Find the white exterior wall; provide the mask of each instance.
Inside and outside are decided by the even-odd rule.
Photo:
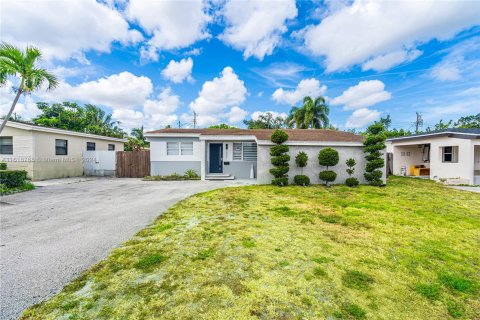
[[[435,180],[442,179],[461,179],[468,180],[468,183],[473,183],[474,179],[474,142],[470,139],[464,139],[449,137],[429,137],[429,138],[401,141],[392,141],[394,153],[393,164],[393,175],[400,175],[402,165],[407,165],[407,175],[410,175],[410,165],[418,165],[423,164],[430,167],[430,178]],[[458,162],[454,163],[442,162],[442,152],[441,147],[449,146],[458,147]],[[416,146],[420,144],[430,144],[430,161],[429,165],[423,162],[421,158],[421,149]],[[409,159],[400,155],[400,151],[418,150],[420,158],[416,158],[416,155]]]
[[[0,154],[0,162],[7,162],[7,168],[13,170],[26,170],[29,178],[33,178],[33,169],[34,143],[32,132],[16,128],[9,127],[5,127],[2,132],[1,136],[12,136],[13,144],[13,154],[10,155],[6,154]]]
[[[150,157],[151,161],[201,161],[201,144],[206,143],[203,141],[199,141],[198,138],[149,138],[150,144]],[[193,155],[167,155],[167,142],[193,142]]]
[[[337,177],[333,184],[344,184],[346,179],[350,176],[346,172],[347,167],[345,163],[347,159],[352,158],[356,160],[355,172],[352,177],[356,177],[362,184],[365,183],[364,175],[366,163],[365,156],[362,145],[356,146],[336,146],[333,141],[331,145],[324,145],[320,146],[310,145],[295,145],[289,144],[290,149],[288,154],[290,155],[291,159],[289,163],[290,169],[288,173],[289,179],[289,183],[293,183],[294,176],[301,174],[309,176],[312,184],[318,184],[325,183],[318,178],[320,171],[326,170],[326,167],[318,165],[318,154],[322,148],[330,147],[338,151],[339,155],[339,163],[335,166],[329,168],[337,173]],[[259,145],[257,158],[258,174],[257,182],[260,184],[270,184],[273,178],[269,171],[273,166],[271,163],[270,149],[271,145]],[[295,165],[295,156],[301,151],[307,153],[309,159],[306,167],[302,170]],[[386,169],[384,166],[382,179],[386,182]]]

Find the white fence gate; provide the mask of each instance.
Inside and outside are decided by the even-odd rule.
[[[115,151],[83,151],[84,175],[86,176],[115,176],[116,158]]]

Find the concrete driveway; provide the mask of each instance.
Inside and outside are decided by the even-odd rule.
[[[24,309],[57,293],[69,282],[90,266],[104,258],[111,250],[130,238],[138,231],[149,224],[165,210],[176,202],[193,194],[225,186],[246,184],[238,181],[196,181],[148,182],[137,179],[104,179],[78,180],[72,179],[44,185],[33,191],[0,197],[0,319],[12,319],[18,317]]]

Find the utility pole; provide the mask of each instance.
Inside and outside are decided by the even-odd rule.
[[[423,120],[421,114],[418,112],[416,112],[416,120],[414,124],[415,124],[416,129],[415,131],[417,135],[419,132],[419,128],[423,126]]]
[[[178,128],[181,128],[181,121],[179,119],[178,124]]]
[[[193,123],[194,129],[196,128],[197,120],[197,114],[194,110],[193,113]]]

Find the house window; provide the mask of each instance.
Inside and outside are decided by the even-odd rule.
[[[87,142],[87,151],[95,151],[96,147],[96,144],[93,142]]]
[[[454,163],[458,162],[458,147],[452,146],[444,146],[446,147],[442,147],[442,162],[450,163]]]
[[[244,142],[242,143],[233,143],[233,160],[242,161],[256,161],[257,159],[257,147],[256,143],[252,142]]]
[[[0,137],[0,154],[13,154],[13,137],[9,136],[5,136],[7,137]]]
[[[180,143],[181,149],[181,155],[193,155],[193,142],[182,142]]]
[[[55,145],[56,155],[67,155],[68,153],[68,141],[66,140],[60,139],[56,139],[55,141]]]
[[[115,144],[108,144],[108,151],[115,151]]]
[[[193,142],[167,142],[167,155],[193,155]]]
[[[242,159],[242,143],[233,143],[233,160],[237,160],[241,161]]]

